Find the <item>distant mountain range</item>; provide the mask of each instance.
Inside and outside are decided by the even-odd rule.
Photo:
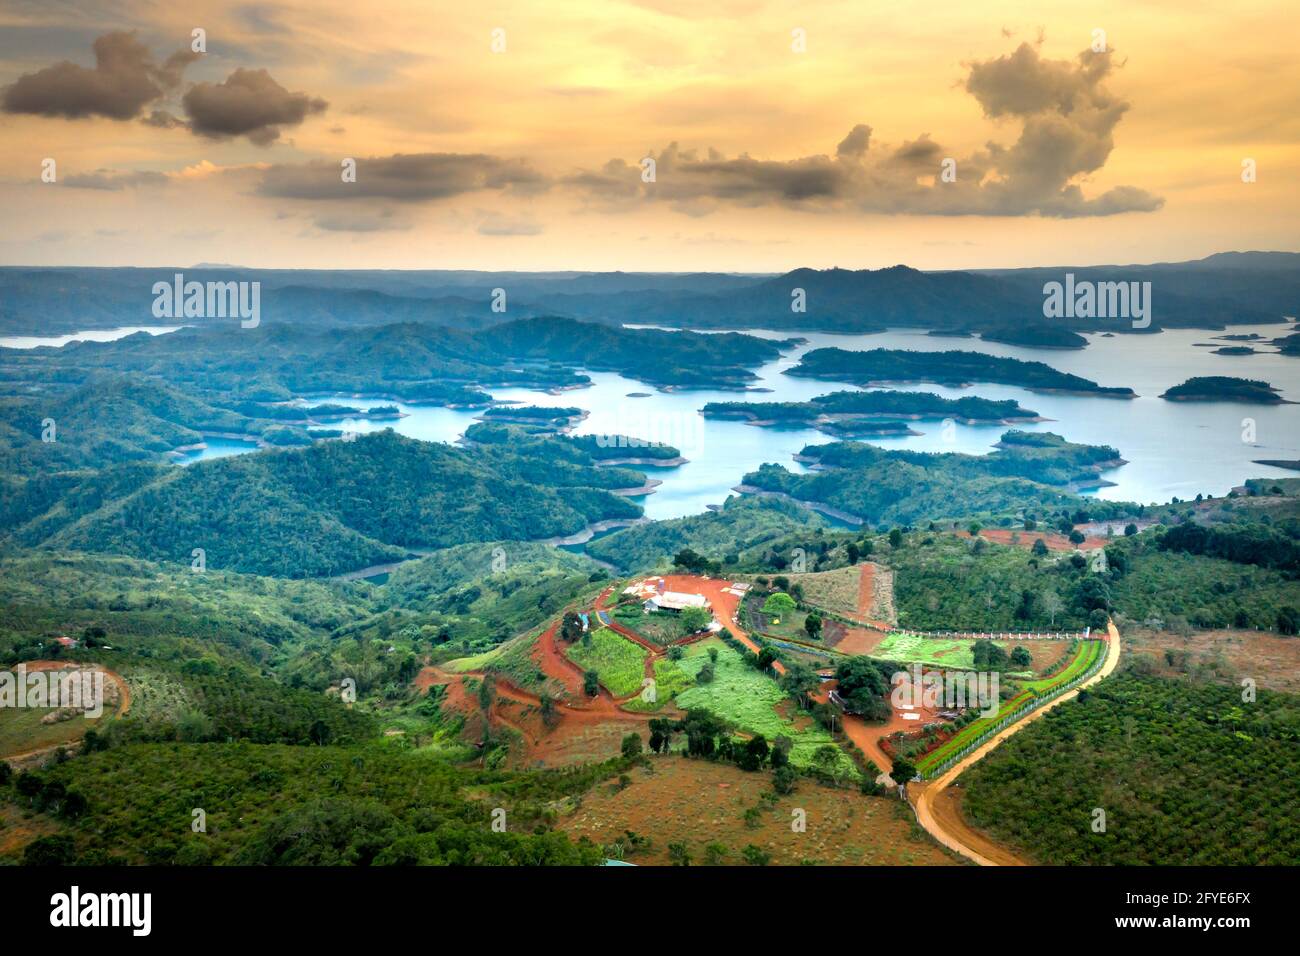
[[[1151,282],[1152,332],[1164,327],[1220,328],[1228,325],[1272,323],[1300,314],[1300,254],[1285,252],[1224,252],[1191,262],[1128,265],[924,272],[901,265],[877,270],[797,269],[782,275],[698,273],[255,270],[202,263],[193,268],[0,267],[0,334],[53,335],[82,330],[163,323],[152,315],[152,284],[182,273],[187,281],[260,281],[262,320],[272,323],[348,326],[430,322],[474,330],[512,319],[551,315],[598,321],[711,329],[740,328],[866,332],[902,327],[1006,337],[1013,329],[1134,332],[1130,321],[1111,318],[1045,318],[1043,285],[1073,275],[1076,282]],[[505,290],[504,312],[493,310],[494,289]]]

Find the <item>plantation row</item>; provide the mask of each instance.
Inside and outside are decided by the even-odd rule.
[[[1107,644],[1103,641],[1090,640],[1081,643],[1074,656],[1062,671],[1057,674],[1037,681],[1027,682],[1017,695],[1001,705],[996,715],[990,718],[979,718],[960,730],[957,734],[917,761],[917,771],[928,780],[945,771],[992,736],[1028,713],[1081,683],[1098,670],[1105,661]]]

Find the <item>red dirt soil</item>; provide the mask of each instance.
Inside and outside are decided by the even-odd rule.
[[[1052,532],[1015,531],[1011,529],[981,529],[980,537],[998,544],[1031,549],[1036,540],[1043,540],[1048,550],[1056,552],[1071,552],[1077,549],[1092,550],[1104,547],[1111,542],[1105,537],[1087,536],[1082,544],[1076,545],[1070,542],[1067,536]],[[958,537],[971,538],[968,531],[955,531]],[[1012,534],[1019,534],[1018,541],[1012,541]]]

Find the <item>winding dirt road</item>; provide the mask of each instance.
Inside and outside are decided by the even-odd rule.
[[[1062,695],[1006,728],[935,780],[907,786],[919,823],[941,844],[982,866],[1013,865],[1028,865],[1027,863],[969,826],[962,817],[957,800],[945,792],[962,773],[989,753],[1005,740],[1062,703],[1072,699],[1082,690],[1095,684],[1113,672],[1117,667],[1121,652],[1120,636],[1113,622],[1108,624],[1108,646],[1106,660],[1098,673],[1077,688]]]

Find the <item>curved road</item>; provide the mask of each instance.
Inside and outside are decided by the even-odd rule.
[[[1109,645],[1105,662],[1099,672],[1077,688],[1060,696],[1002,731],[935,780],[920,785],[912,784],[908,788],[916,793],[914,807],[919,823],[941,844],[983,866],[1003,865],[1015,859],[1009,854],[999,854],[1004,860],[994,860],[971,844],[985,841],[973,839],[978,836],[967,828],[955,825],[934,811],[937,799],[956,779],[959,775],[994,749],[1002,742],[1058,705],[1075,697],[1079,691],[1095,684],[1113,672],[1118,664],[1121,652],[1120,636],[1112,621],[1108,626]]]

